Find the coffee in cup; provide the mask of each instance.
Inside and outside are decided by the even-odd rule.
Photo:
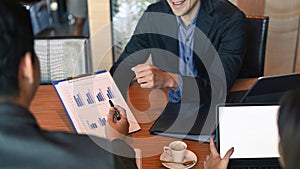
[[[174,141],[170,143],[169,146],[165,146],[164,148],[164,152],[168,154],[171,158],[173,162],[183,162],[185,155],[187,147],[186,143],[185,143],[182,141]]]

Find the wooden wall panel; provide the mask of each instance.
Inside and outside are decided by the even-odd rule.
[[[296,53],[298,36],[298,32],[300,8],[300,0],[288,0],[284,1],[280,0],[266,0],[265,16],[267,14],[270,18],[269,29],[267,43],[266,59],[265,74],[266,75],[285,74],[293,72],[294,65]]]
[[[100,0],[102,1],[96,0],[88,0],[88,7],[89,17],[90,31],[91,35],[95,34],[97,31],[99,29],[106,24],[108,24],[110,21],[110,0]]]
[[[89,23],[90,25],[90,40],[92,53],[93,67],[94,71],[100,70],[103,69],[109,70],[112,64],[112,53],[111,49],[112,44],[111,37],[110,20],[111,22],[110,15],[110,0],[88,0]]]
[[[297,45],[298,43],[297,49],[295,61],[295,72],[300,72],[300,22],[299,20],[298,31],[298,40]]]
[[[265,0],[237,0],[237,4],[240,9],[247,15],[258,15],[260,16],[264,14]]]
[[[250,0],[252,1],[246,0],[228,0],[237,6],[247,15],[262,15],[264,14],[264,10],[265,0]]]

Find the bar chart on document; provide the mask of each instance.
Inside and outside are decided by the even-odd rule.
[[[110,107],[109,100],[122,107],[126,110],[128,120],[130,124],[129,132],[133,132],[141,129],[136,120],[116,85],[111,76],[108,72],[103,72],[98,74],[97,74],[70,81],[66,81],[62,82],[55,86],[68,113],[69,117],[70,117],[75,128],[78,133],[84,133],[96,135],[101,137],[105,137],[105,127],[107,124],[107,115]]]

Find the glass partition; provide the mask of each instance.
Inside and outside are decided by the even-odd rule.
[[[48,37],[69,36],[67,37],[74,36],[82,36],[89,37],[88,13],[87,4],[87,0],[19,0],[21,4],[27,8],[30,12],[34,34],[37,37]]]
[[[141,16],[149,4],[159,1],[157,0],[111,0],[111,7],[112,25],[113,55],[113,59],[114,61],[118,59],[125,46],[129,40],[134,30],[138,20]]]
[[[54,80],[58,80],[73,76],[89,73],[91,72],[91,60],[89,52],[89,46],[87,45],[89,41],[89,28],[88,21],[87,0],[18,0],[29,11],[32,23],[33,31],[35,38],[35,51],[40,61],[41,75],[41,84],[49,84]]]
[[[89,53],[90,51],[88,47],[88,39],[83,37],[69,37],[67,38],[54,37],[50,38],[35,38],[35,51],[40,60],[41,80],[41,84],[46,84],[50,83],[54,80],[59,80],[64,79],[68,77],[72,77],[92,72],[91,68],[91,64],[92,60]]]

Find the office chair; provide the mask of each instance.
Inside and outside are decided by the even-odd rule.
[[[247,27],[247,35],[246,42],[247,48],[246,53],[244,57],[241,69],[238,78],[246,78],[259,77],[264,75],[265,52],[266,46],[268,27],[269,21],[269,17],[267,16],[248,16],[246,17]]]
[[[269,17],[265,16],[248,16],[246,17],[247,27],[247,32],[246,43],[247,47],[245,56],[244,57],[240,72],[239,73],[238,78],[247,78],[260,77],[264,75],[265,52],[266,46],[268,27],[269,21]],[[226,102],[229,103],[236,103],[240,102],[243,97],[246,93],[248,91],[237,91],[233,92],[230,92],[227,98]]]

